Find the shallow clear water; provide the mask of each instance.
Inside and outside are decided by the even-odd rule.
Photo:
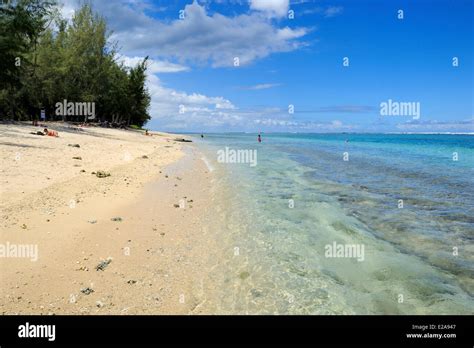
[[[218,313],[357,314],[423,314],[474,313],[474,136],[464,135],[311,134],[264,134],[262,144],[257,144],[256,135],[240,134],[218,134],[196,139],[226,190],[223,196],[224,202],[216,202],[225,220],[221,243],[227,251],[216,270],[214,278],[222,292],[212,303]],[[257,150],[258,165],[252,167],[247,163],[219,163],[217,151],[226,148]],[[363,256],[328,257],[326,249],[334,244],[363,246]]]

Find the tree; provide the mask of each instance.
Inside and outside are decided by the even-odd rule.
[[[19,117],[18,112],[25,112],[29,104],[19,101],[24,94],[22,90],[31,76],[34,76],[36,67],[35,54],[39,36],[45,30],[53,6],[53,2],[44,0],[19,0],[14,3],[7,4],[0,7],[0,54],[2,58],[0,60],[0,96],[2,99],[0,102],[0,117],[4,116],[9,113],[11,117],[15,118]]]
[[[146,80],[146,73],[148,57],[147,57],[135,67],[130,70],[129,81],[129,86],[128,90],[131,96],[131,101],[128,119],[127,122],[128,125],[133,124],[137,125],[141,127],[151,118],[147,111],[150,105],[151,98],[145,86]]]
[[[117,62],[117,44],[110,44],[106,20],[94,13],[91,5],[86,3],[76,11],[70,24],[60,17],[57,7],[52,1],[42,0],[19,0],[13,4],[0,8],[0,53],[3,57],[0,61],[0,117],[18,119],[30,119],[37,116],[42,108],[46,109],[48,115],[54,115],[55,104],[64,100],[75,102],[93,102],[96,106],[96,116],[103,121],[132,124],[143,126],[150,118],[148,112],[150,97],[145,87],[146,81],[147,58],[131,69],[126,68],[122,63]],[[88,121],[83,116],[67,120]],[[14,65],[15,61],[20,61],[20,65]]]

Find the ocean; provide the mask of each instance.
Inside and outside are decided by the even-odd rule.
[[[213,312],[244,314],[474,314],[474,135],[404,134],[262,134],[262,143],[258,143],[256,134],[231,133],[227,134],[206,134],[204,138],[192,137],[204,154],[204,159],[215,175],[223,193],[215,199],[221,246],[225,251],[213,269],[213,283],[220,292],[207,302]]]

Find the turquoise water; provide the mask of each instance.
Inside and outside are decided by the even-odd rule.
[[[224,202],[217,202],[225,220],[221,243],[229,251],[216,270],[215,280],[222,292],[213,304],[218,313],[358,314],[474,314],[474,136],[464,135],[329,134],[264,134],[262,144],[256,143],[256,134],[217,134],[195,139],[226,190]],[[257,151],[258,164],[253,167],[245,163],[219,163],[217,151],[225,148]],[[335,243],[339,245],[356,245],[364,247],[363,259],[345,255],[339,258],[327,257],[326,247]]]

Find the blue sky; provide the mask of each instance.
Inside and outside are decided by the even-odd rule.
[[[152,96],[150,128],[178,132],[266,131],[283,132],[474,132],[473,91],[473,2],[468,0],[410,0],[406,1],[350,0],[345,1],[279,0],[231,0],[197,1],[121,0],[115,1],[97,0],[92,2],[94,9],[106,18],[113,33],[111,40],[119,41],[121,60],[130,66],[148,54],[151,60],[147,85]],[[419,120],[409,116],[380,116],[380,103],[389,101],[419,103],[421,112]],[[75,0],[64,0],[63,14],[70,17],[79,2]],[[453,67],[453,57],[459,57],[459,66]],[[349,66],[343,66],[343,57],[349,58]],[[290,104],[294,106],[294,113],[288,113]],[[403,19],[399,19],[399,10],[403,10]],[[235,58],[239,58],[239,65],[235,66]]]

